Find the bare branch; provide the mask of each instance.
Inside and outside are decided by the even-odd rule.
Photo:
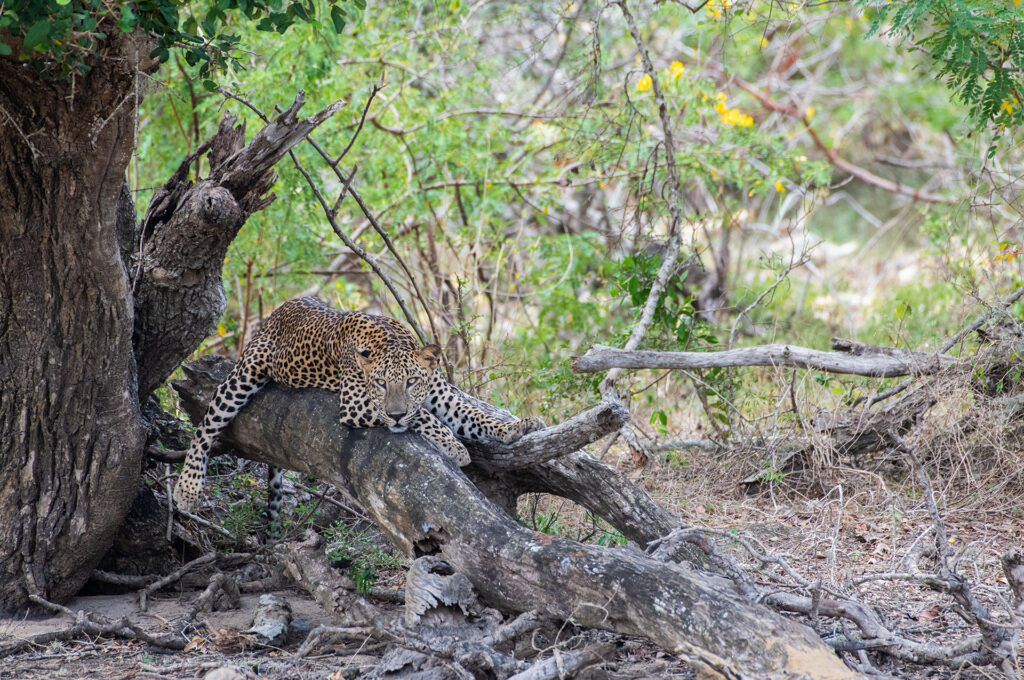
[[[722,367],[757,366],[784,366],[824,371],[834,373],[881,377],[930,374],[956,364],[957,359],[943,355],[934,356],[922,355],[920,360],[889,355],[860,356],[834,352],[826,352],[793,345],[772,344],[714,352],[667,352],[618,349],[602,345],[593,345],[584,355],[572,357],[572,371],[580,373],[598,372],[612,368],[653,369],[678,369],[689,370]]]

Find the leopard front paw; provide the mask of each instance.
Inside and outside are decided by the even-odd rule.
[[[522,435],[541,430],[546,428],[544,421],[539,418],[531,418],[520,420],[518,423]]]
[[[503,433],[499,433],[499,437],[502,442],[506,444],[510,444],[516,442],[526,434],[543,429],[546,427],[543,421],[537,418],[529,418],[505,424],[508,426]]]
[[[201,502],[200,491],[186,487],[180,480],[174,489],[173,496],[174,502],[177,508],[181,511],[194,514],[201,508]]]
[[[463,467],[470,464],[471,459],[467,449],[462,443],[455,439],[447,451],[447,454],[461,467]]]

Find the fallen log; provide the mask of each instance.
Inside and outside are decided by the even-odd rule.
[[[489,499],[452,463],[419,437],[378,428],[351,430],[338,425],[336,396],[327,392],[270,386],[258,393],[221,436],[246,456],[258,461],[314,475],[342,489],[358,500],[396,548],[411,558],[435,554],[466,576],[487,604],[509,612],[536,610],[591,627],[647,637],[668,651],[680,654],[713,677],[778,678],[797,676],[834,679],[858,677],[810,629],[746,598],[726,579],[678,565],[654,561],[635,552],[582,544],[530,531]],[[187,380],[174,383],[186,410],[194,420],[201,416],[218,383],[228,375],[232,362],[219,357],[206,357],[186,367]]]
[[[838,339],[833,339],[833,347],[840,351],[828,352],[793,345],[773,344],[710,352],[674,352],[639,350],[629,351],[601,345],[593,345],[584,355],[572,357],[572,371],[579,373],[600,372],[614,368],[699,370],[722,367],[765,366],[802,368],[841,374],[851,374],[879,378],[935,373],[956,363],[957,359],[948,355],[894,350],[890,352],[871,351],[873,346]]]

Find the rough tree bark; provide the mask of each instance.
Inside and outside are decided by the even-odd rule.
[[[467,576],[485,601],[507,611],[539,610],[589,626],[647,636],[668,650],[686,655],[694,664],[725,677],[781,677],[858,678],[808,628],[747,600],[728,580],[679,565],[653,561],[633,551],[600,548],[529,531],[492,502],[449,461],[416,436],[378,429],[349,430],[337,424],[336,395],[316,390],[293,390],[272,386],[259,392],[221,436],[251,459],[312,474],[335,485],[358,500],[396,547],[410,557],[436,554]],[[190,417],[200,419],[218,383],[230,372],[231,361],[216,357],[207,357],[186,367],[189,380],[174,384]],[[608,417],[604,425],[613,430],[622,423]],[[553,455],[559,453],[556,440],[549,443]],[[544,431],[527,437],[544,438]]]
[[[146,48],[124,39],[110,45],[118,57],[102,61],[72,83],[44,78],[12,59],[0,58],[0,277],[0,527],[0,611],[26,602],[25,577],[47,598],[62,601],[76,592],[102,555],[136,494],[145,432],[136,395],[132,337],[133,302],[117,236],[117,208],[133,143],[137,101],[133,94],[137,70],[153,71]]]
[[[272,165],[340,103],[304,122],[294,117],[302,98],[243,149],[243,132],[228,124],[196,154],[210,151],[211,177],[193,187],[187,178],[191,157],[157,197],[143,226],[138,225],[124,174],[133,151],[139,98],[137,81],[159,65],[148,57],[152,46],[125,36],[109,40],[88,73],[67,81],[40,74],[11,57],[0,57],[0,527],[0,612],[24,607],[32,591],[51,601],[65,601],[79,589],[103,555],[136,496],[147,429],[139,402],[196,348],[224,307],[220,276],[224,251],[248,215],[274,198],[262,196],[273,182]]]

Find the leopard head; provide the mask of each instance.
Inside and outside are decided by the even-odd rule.
[[[356,360],[365,377],[368,394],[386,426],[394,432],[402,432],[406,430],[428,394],[431,378],[439,363],[441,352],[439,345],[431,344],[410,352],[406,351],[381,349],[372,350],[361,348],[356,351]]]

